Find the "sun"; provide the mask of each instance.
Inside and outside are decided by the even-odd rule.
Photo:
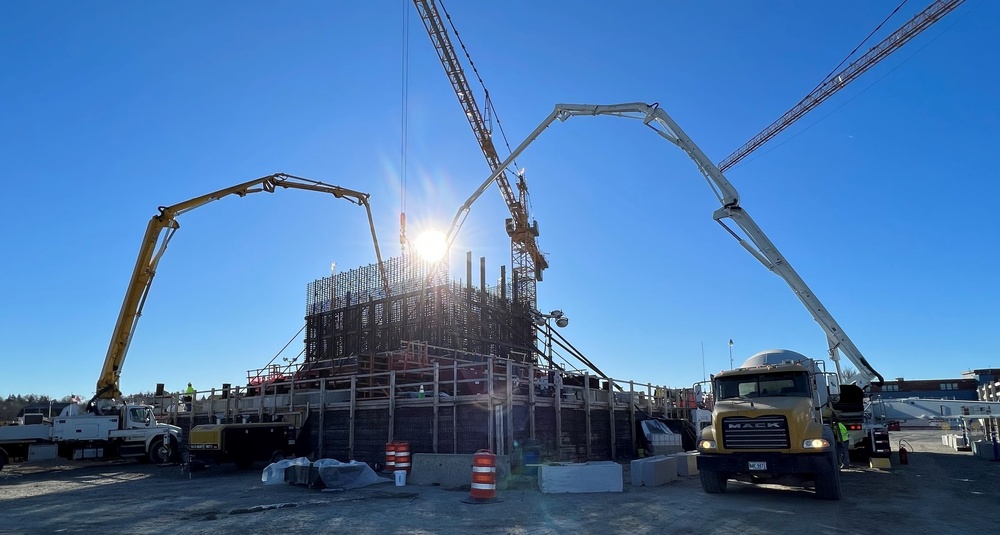
[[[444,234],[435,230],[426,230],[421,233],[414,242],[414,246],[417,252],[425,261],[434,262],[441,260],[447,251],[446,239]]]

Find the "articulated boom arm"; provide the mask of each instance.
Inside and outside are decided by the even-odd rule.
[[[263,177],[198,197],[167,207],[159,207],[159,214],[153,216],[148,224],[111,340],[100,376],[98,380],[96,393],[89,403],[91,410],[96,410],[98,400],[110,401],[120,397],[119,378],[124,361],[159,262],[171,238],[178,228],[177,216],[204,205],[230,195],[241,197],[262,191],[272,193],[278,188],[292,188],[327,193],[365,207],[384,286],[388,296],[389,288],[380,253],[367,194],[352,190],[282,173]]]
[[[512,153],[500,168],[504,168],[556,120],[564,121],[575,116],[593,116],[604,115],[640,120],[662,137],[682,149],[693,160],[722,205],[713,216],[750,254],[787,283],[827,335],[831,357],[840,372],[838,349],[857,367],[859,374],[856,384],[863,387],[875,380],[882,381],[882,377],[870,365],[832,316],[743,208],[739,204],[738,192],[711,161],[664,111],[655,104],[627,103],[612,105],[592,105],[558,104],[553,111]],[[495,171],[459,209],[448,232],[448,245],[452,243],[472,204],[488,187],[495,178]],[[736,223],[749,239],[745,240],[721,221],[727,217]]]

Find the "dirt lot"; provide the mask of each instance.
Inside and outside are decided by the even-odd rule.
[[[214,467],[190,477],[175,466],[156,466],[119,462],[89,462],[8,465],[0,474],[0,533],[257,533],[280,530],[281,534],[335,532],[358,534],[550,534],[579,533],[780,534],[839,534],[1000,533],[1000,463],[975,458],[969,453],[957,453],[942,445],[938,429],[892,433],[893,449],[901,438],[913,444],[909,465],[898,465],[894,454],[892,469],[886,472],[858,466],[843,472],[844,499],[834,503],[814,499],[811,490],[730,482],[726,495],[705,495],[696,476],[656,488],[631,487],[626,473],[625,492],[612,494],[542,494],[523,479],[512,489],[500,491],[498,503],[475,505],[463,503],[467,490],[381,484],[354,491],[323,491],[288,485],[263,486],[259,470],[243,472],[231,467]]]

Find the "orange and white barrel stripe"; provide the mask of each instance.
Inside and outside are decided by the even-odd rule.
[[[471,486],[470,493],[470,498],[477,501],[488,500],[493,500],[496,496],[496,455],[490,450],[479,450],[473,457]]]
[[[394,470],[399,471],[401,470],[409,473],[411,467],[410,452],[410,447],[408,442],[404,441],[397,441],[395,444],[395,466]]]
[[[386,444],[385,461],[385,471],[390,473],[395,471],[396,457],[396,442],[389,442]]]

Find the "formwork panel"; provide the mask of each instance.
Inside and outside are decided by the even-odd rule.
[[[609,410],[602,410],[592,409],[590,412],[590,432],[591,446],[590,455],[587,460],[604,460],[611,459],[611,436],[610,432],[611,428]]]
[[[561,408],[562,434],[559,438],[560,453],[561,459],[565,461],[582,462],[587,462],[586,439],[586,421],[587,415],[585,411],[571,408]]]

